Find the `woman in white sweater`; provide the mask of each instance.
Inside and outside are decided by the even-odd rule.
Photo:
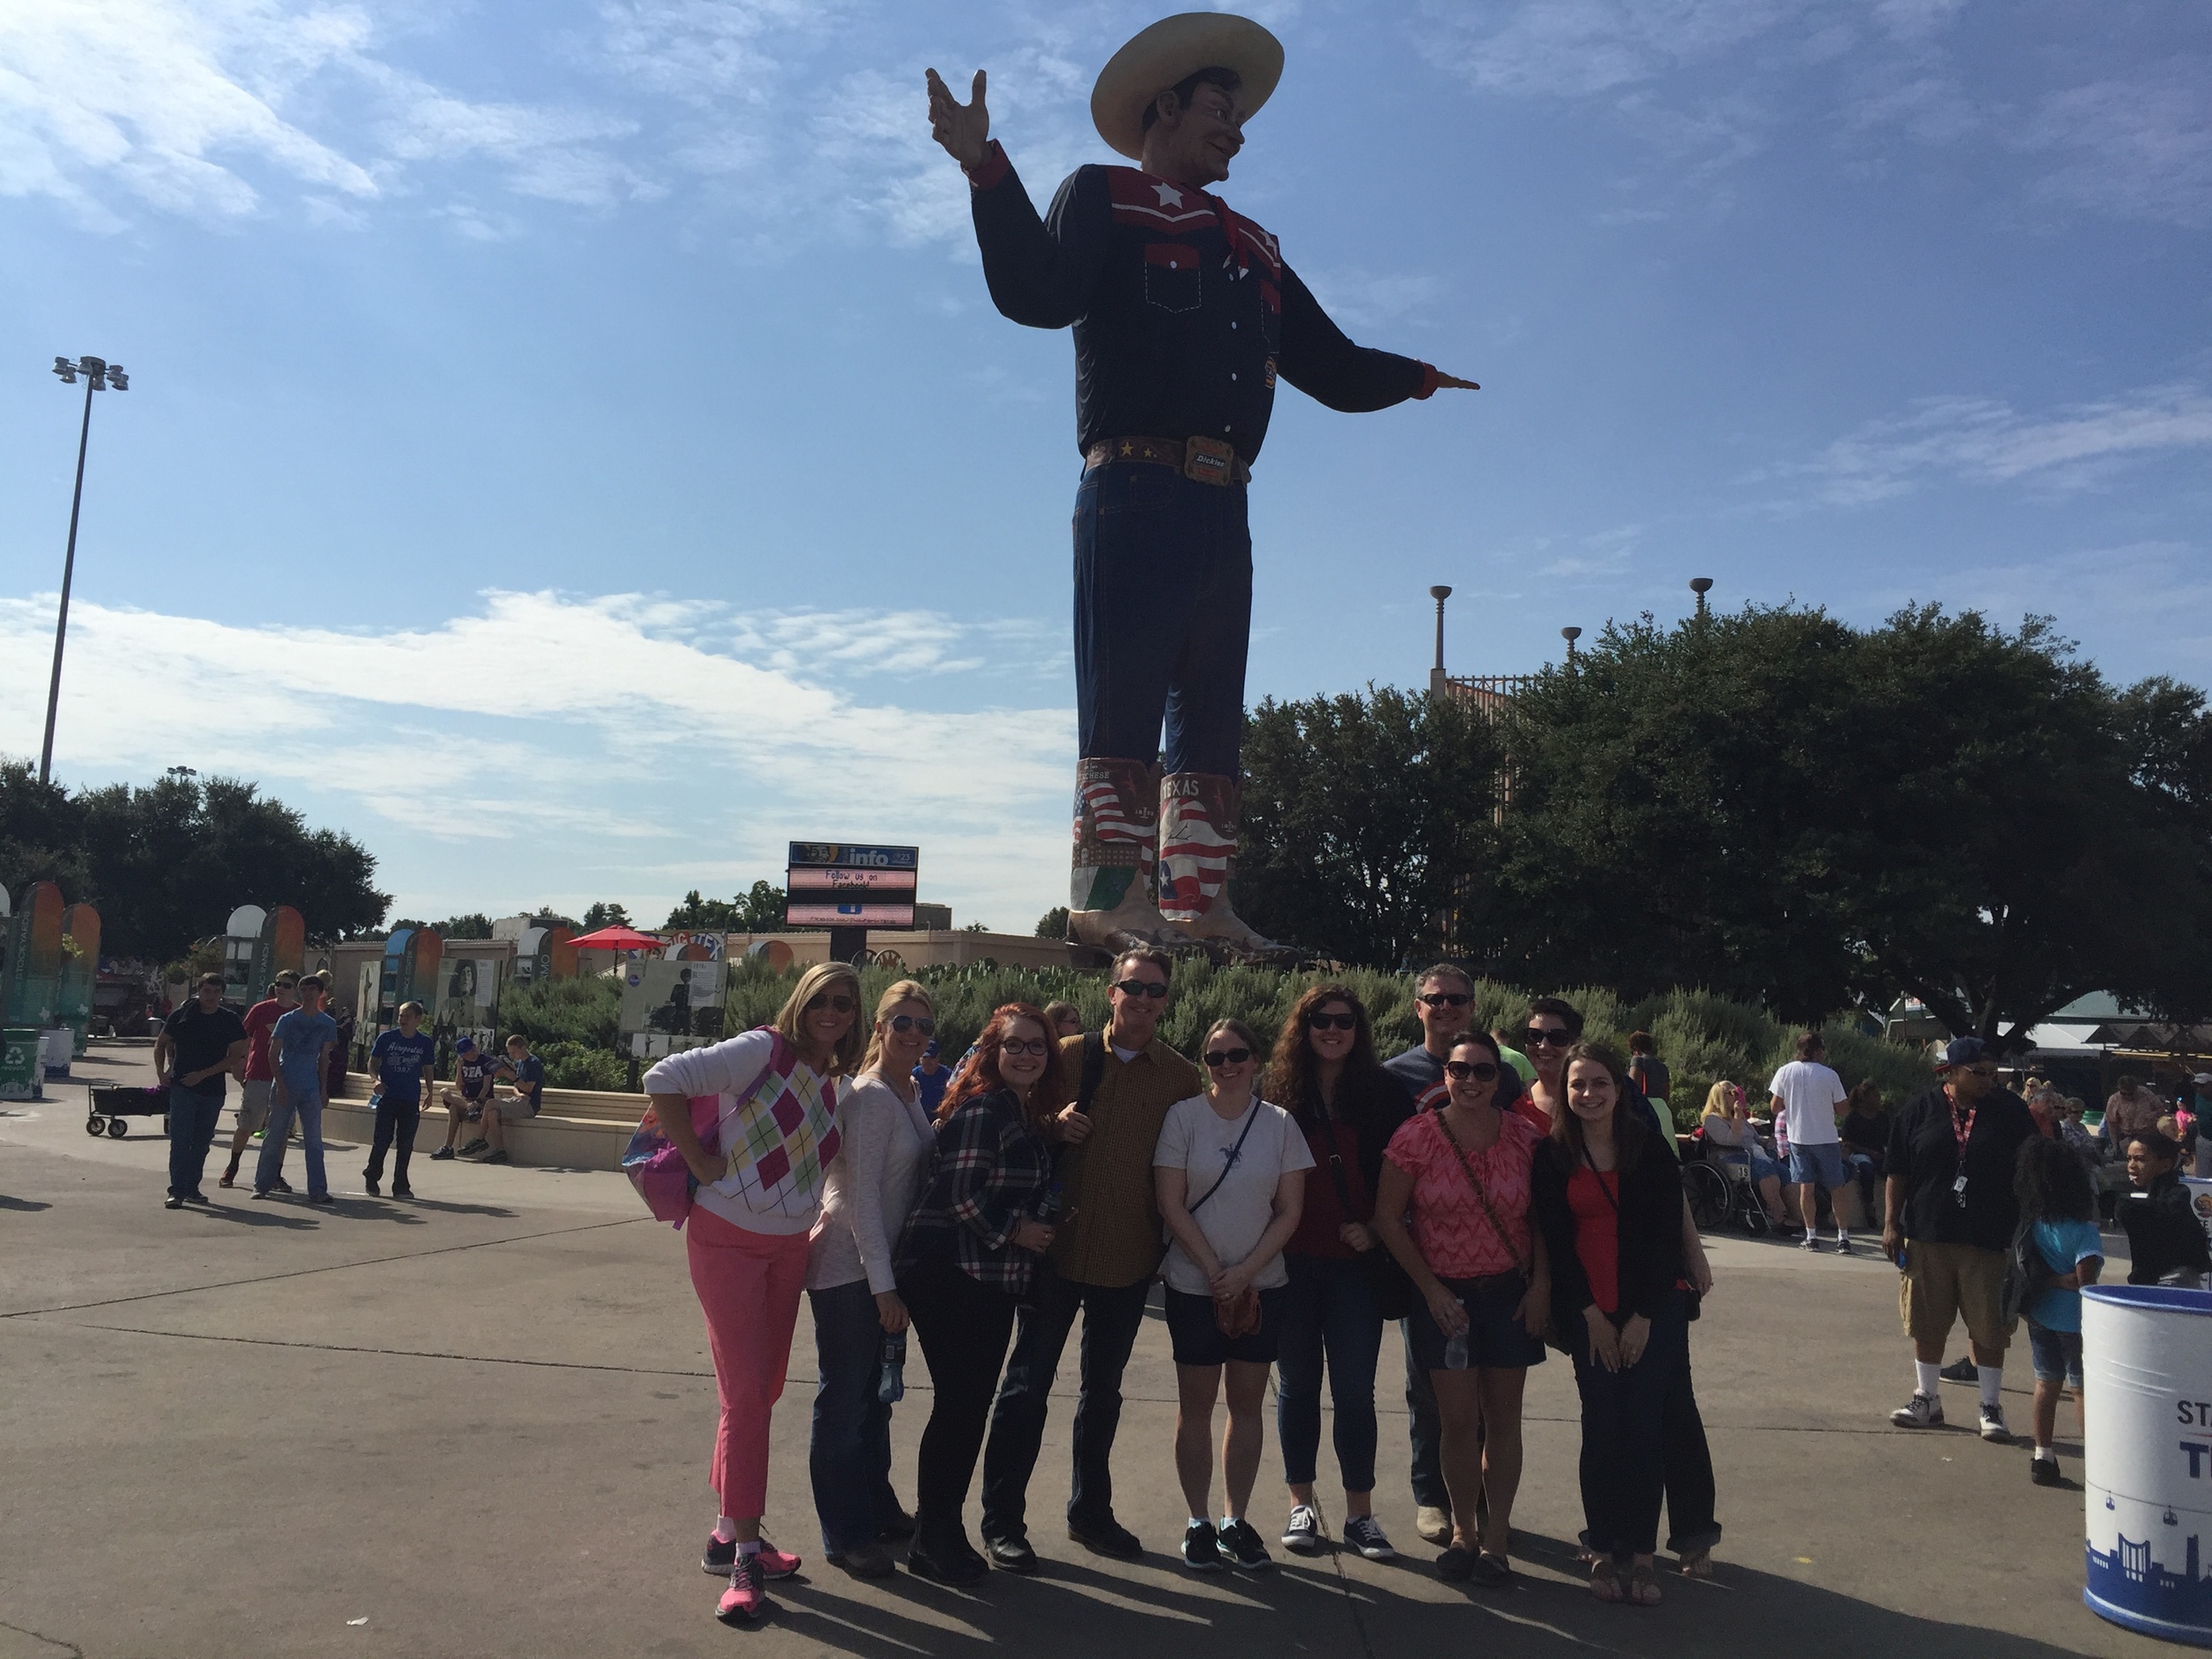
[[[909,1536],[914,1526],[889,1483],[891,1407],[879,1397],[884,1339],[905,1332],[909,1315],[894,1283],[893,1250],[928,1164],[934,1137],[912,1072],[935,1031],[933,1002],[924,986],[903,979],[889,987],[879,1001],[863,1068],[843,1088],[837,1116],[843,1139],[829,1179],[810,1246],[806,1284],[815,1317],[818,1378],[809,1450],[811,1482],[827,1558],[859,1578],[887,1577],[895,1567],[879,1540]]]

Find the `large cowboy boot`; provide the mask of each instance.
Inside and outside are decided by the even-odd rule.
[[[1075,942],[1118,951],[1139,943],[1190,949],[1195,941],[1165,918],[1152,902],[1151,888],[1156,855],[1157,810],[1152,769],[1147,762],[1110,757],[1086,757],[1079,761],[1073,828],[1074,842],[1068,937]]]
[[[1206,947],[1240,959],[1256,960],[1296,955],[1294,949],[1263,937],[1235,914],[1230,895],[1240,825],[1240,791],[1234,778],[1217,774],[1183,772],[1164,777],[1161,787],[1160,905],[1162,914]]]

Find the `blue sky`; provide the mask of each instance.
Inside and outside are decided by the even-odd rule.
[[[124,361],[134,388],[98,399],[56,771],[71,783],[146,779],[171,763],[245,774],[371,845],[409,913],[623,899],[649,920],[679,894],[776,878],[791,836],[918,841],[925,896],[1016,932],[1063,897],[1072,726],[1066,521],[1076,476],[1069,343],[999,319],[983,293],[959,175],[927,139],[920,72],[990,69],[994,127],[1041,202],[1068,168],[1106,157],[1086,117],[1090,81],[1146,8],[747,0],[308,4],[285,0],[12,0],[0,28],[0,751],[36,754],[78,411],[44,368],[57,352]],[[2212,670],[2212,10],[2177,5],[1740,0],[1390,5],[1285,2],[1253,9],[1285,39],[1288,68],[1222,194],[1264,226],[1354,337],[1426,358],[1486,388],[1350,419],[1284,392],[1251,495],[1258,576],[1249,692],[1288,697],[1424,676],[1432,582],[1452,583],[1448,661],[1455,672],[1525,671],[1556,655],[1560,626],[1687,608],[1690,575],[1713,576],[1717,603],[1795,599],[1869,622],[1910,600],[2050,614],[2117,679]]]

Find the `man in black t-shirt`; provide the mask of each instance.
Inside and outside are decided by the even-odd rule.
[[[1901,1307],[1906,1333],[1916,1348],[1916,1389],[1910,1402],[1890,1415],[1893,1425],[1909,1427],[1940,1426],[1939,1371],[1945,1342],[1955,1323],[1963,1318],[1971,1344],[1980,1392],[1980,1434],[1995,1444],[2010,1441],[2000,1397],[2003,1357],[2011,1333],[2001,1310],[2006,1259],[2019,1216],[2012,1182],[2018,1148],[2038,1131],[2024,1101],[1996,1085],[1997,1064],[1981,1039],[1962,1037],[1947,1045],[1940,1084],[1904,1104],[1893,1126],[1886,1157],[1885,1253],[1901,1265]]]
[[[226,1094],[226,1076],[243,1075],[249,1048],[249,1037],[240,1015],[222,1004],[223,977],[211,972],[199,977],[195,998],[182,1004],[168,1017],[157,1041],[154,1057],[157,1079],[168,1090],[167,1117],[170,1142],[170,1173],[165,1208],[179,1209],[186,1202],[208,1203],[199,1186]]]

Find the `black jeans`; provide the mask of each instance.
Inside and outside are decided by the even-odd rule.
[[[420,1100],[397,1101],[387,1094],[379,1099],[375,1117],[373,1146],[366,1170],[368,1179],[380,1179],[388,1149],[393,1147],[396,1131],[396,1149],[394,1163],[394,1183],[399,1187],[407,1187],[409,1164],[420,1119]]]
[[[1601,1555],[1655,1554],[1664,1481],[1664,1416],[1668,1392],[1685,1368],[1687,1333],[1681,1296],[1674,1292],[1661,1316],[1652,1320],[1646,1349],[1635,1365],[1618,1371],[1607,1371],[1591,1358],[1586,1327],[1578,1316],[1568,1332],[1583,1411],[1579,1478],[1590,1547]]]
[[[1669,1532],[1667,1548],[1677,1555],[1715,1547],[1724,1531],[1716,1519],[1717,1486],[1708,1440],[1695,1397],[1686,1330],[1680,1361],[1666,1392],[1662,1425],[1663,1441],[1663,1479]]]
[[[1441,1422],[1429,1371],[1418,1364],[1414,1355],[1410,1319],[1399,1321],[1404,1350],[1409,1445],[1411,1459],[1410,1483],[1417,1504],[1450,1511],[1451,1502],[1441,1468]]]
[[[1016,1304],[1012,1295],[979,1283],[951,1262],[942,1260],[918,1264],[898,1285],[930,1373],[934,1401],[918,1449],[917,1533],[926,1540],[960,1530],[963,1508],[990,1414],[994,1388],[1014,1325]]]
[[[1113,1506],[1110,1460],[1121,1409],[1120,1381],[1145,1313],[1150,1278],[1128,1286],[1107,1286],[1065,1281],[1056,1275],[1040,1285],[1034,1305],[1020,1310],[1013,1348],[992,1415],[984,1464],[982,1532],[987,1540],[1025,1537],[1025,1491],[1038,1455],[1058,1362],[1079,1311],[1085,1321],[1079,1358],[1080,1386],[1072,1436],[1073,1471],[1067,1512],[1070,1519],[1108,1517]]]

